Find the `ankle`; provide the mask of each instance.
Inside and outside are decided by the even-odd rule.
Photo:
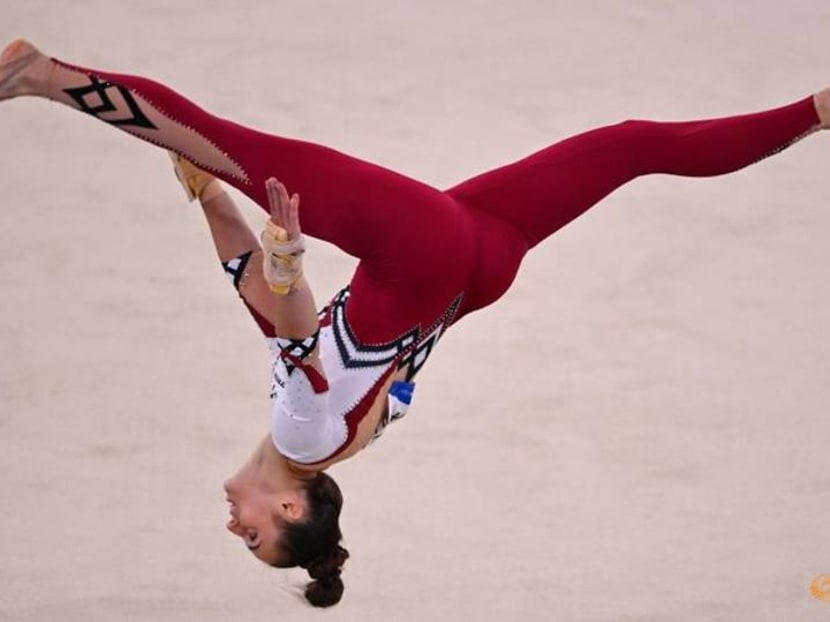
[[[53,60],[39,53],[21,75],[21,87],[25,92],[24,94],[29,95],[44,96],[52,99],[52,84],[53,76],[56,66]]]
[[[826,129],[830,128],[830,87],[815,94],[813,98],[816,111],[819,118],[821,128]]]

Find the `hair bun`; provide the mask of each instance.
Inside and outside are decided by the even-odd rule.
[[[341,568],[349,556],[348,551],[337,544],[333,549],[322,555],[308,564],[307,570],[311,578],[323,580],[327,578],[339,576]]]
[[[342,571],[342,566],[349,556],[348,551],[337,544],[333,549],[311,562],[306,568],[311,578],[316,579],[307,585],[305,592],[306,598],[314,607],[326,607],[336,604],[341,599],[344,588],[340,575]]]

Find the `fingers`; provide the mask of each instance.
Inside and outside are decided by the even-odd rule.
[[[278,215],[281,210],[279,187],[282,185],[273,177],[266,180],[265,184],[269,207],[272,216]]]
[[[288,191],[284,185],[275,178],[271,177],[265,182],[268,201],[271,218],[277,225],[283,228],[288,232],[289,238],[293,239],[300,235],[299,216],[299,195],[295,193],[289,197]]]
[[[289,216],[286,224],[286,228],[289,233],[289,237],[293,238],[300,235],[299,212],[299,195],[295,193],[290,197],[289,208]]]

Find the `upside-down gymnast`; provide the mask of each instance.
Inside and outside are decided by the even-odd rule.
[[[579,134],[528,157],[441,191],[383,168],[315,144],[264,134],[211,115],[167,87],[146,79],[79,67],[45,56],[27,42],[17,40],[0,54],[0,100],[26,95],[44,97],[75,108],[178,155],[176,170],[191,198],[200,198],[222,265],[269,341],[273,356],[271,429],[245,465],[225,485],[231,516],[228,526],[260,560],[277,567],[302,566],[314,580],[306,587],[306,596],[314,606],[334,605],[342,596],[341,568],[348,554],[340,545],[341,492],[325,469],[355,455],[407,410],[414,386],[412,380],[445,330],[466,315],[490,304],[506,293],[526,252],[623,184],[639,176],[654,173],[688,176],[713,176],[733,172],[780,151],[814,131],[830,127],[830,89],[774,110],[725,118],[686,122],[629,121]],[[310,288],[302,275],[303,238],[300,232],[300,196],[304,232],[330,242],[360,260],[351,281],[318,315]],[[250,231],[216,177],[233,185],[271,214],[259,239]]]

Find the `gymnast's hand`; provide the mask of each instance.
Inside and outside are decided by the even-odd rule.
[[[301,232],[299,222],[299,195],[295,193],[289,197],[286,187],[275,178],[271,177],[265,182],[271,217],[273,223],[287,232],[287,240],[294,240],[300,237]]]
[[[286,296],[302,278],[302,256],[305,250],[305,243],[299,227],[299,197],[296,193],[290,198],[284,185],[272,177],[265,181],[271,217],[267,223],[261,237],[263,252],[263,275],[273,293]]]

